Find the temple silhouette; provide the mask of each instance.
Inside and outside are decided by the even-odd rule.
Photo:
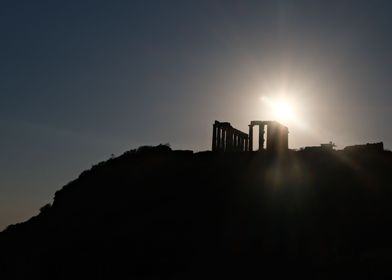
[[[238,152],[244,152],[253,151],[254,137],[253,131],[255,126],[259,128],[258,141],[259,147],[257,151],[260,152],[267,152],[275,154],[287,152],[289,150],[288,143],[288,137],[289,131],[287,127],[276,121],[263,121],[255,120],[250,122],[248,134],[235,128],[228,122],[220,122],[216,120],[213,124],[212,139],[212,151],[223,152],[229,152],[233,151]],[[357,145],[346,146],[343,150],[346,152],[365,153],[384,152],[384,146],[383,142],[376,142]],[[308,152],[324,152],[333,151],[336,145],[331,140],[329,143],[321,144],[318,146],[309,146],[299,149]]]
[[[288,150],[288,128],[276,121],[251,121],[249,125],[249,134],[241,131],[231,126],[230,122],[223,122],[215,121],[213,125],[212,147],[212,151],[253,151],[253,139],[254,141],[253,128],[257,125],[259,130],[258,141],[259,147],[258,151],[262,152],[263,151],[274,152],[274,153],[286,151]]]
[[[212,130],[212,151],[220,151],[224,152],[233,151],[245,152],[249,151],[253,151],[253,128],[258,125],[259,129],[259,147],[258,151],[278,152],[287,151],[289,147],[289,143],[288,139],[289,131],[287,127],[275,121],[251,121],[249,125],[249,134],[241,131],[231,126],[230,122],[223,122],[215,121]]]

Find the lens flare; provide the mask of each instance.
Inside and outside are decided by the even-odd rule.
[[[274,99],[271,98],[266,96],[261,97],[261,99],[264,105],[265,104],[269,112],[269,114],[273,120],[276,120],[285,124],[290,123],[296,120],[296,116],[293,103],[289,100],[284,98]]]
[[[277,120],[283,122],[288,122],[292,120],[293,120],[294,116],[293,106],[286,100],[278,100],[274,102],[273,101],[272,106],[273,112]]]

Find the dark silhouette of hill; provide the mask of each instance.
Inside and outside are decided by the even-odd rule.
[[[297,151],[278,156],[265,153],[223,153],[180,151],[172,151],[168,146],[142,147],[98,164],[56,192],[53,204],[44,206],[40,214],[26,222],[8,227],[0,236],[0,279],[206,279],[261,279],[296,277],[318,279],[347,279],[358,278],[379,279],[385,276],[391,264],[392,232],[391,224],[392,204],[392,152],[355,153],[346,151],[316,152]]]

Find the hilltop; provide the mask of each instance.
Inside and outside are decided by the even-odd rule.
[[[387,269],[392,260],[391,254],[392,242],[391,236],[392,192],[391,178],[392,152],[376,152],[362,153],[346,151],[292,151],[280,156],[267,153],[245,152],[220,153],[212,152],[173,151],[169,147],[161,145],[156,147],[142,147],[96,165],[55,193],[53,203],[42,207],[40,214],[23,223],[10,226],[0,234],[0,278],[5,279],[123,279],[122,275],[131,279],[197,279],[209,277],[220,279],[262,277],[271,272],[278,278],[298,273],[303,277],[320,278],[345,278],[378,276]]]

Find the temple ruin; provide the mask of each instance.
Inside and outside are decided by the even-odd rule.
[[[232,127],[229,122],[222,122],[217,121],[213,124],[213,128],[212,151],[249,151],[249,138],[247,134],[243,132]]]
[[[253,130],[254,126],[259,126],[259,151],[265,150],[273,152],[276,152],[288,150],[288,128],[285,126],[275,121],[252,121],[249,125],[249,150],[252,151],[253,149]],[[266,146],[265,141],[264,137],[265,133],[267,135],[266,140]]]
[[[232,127],[229,122],[223,122],[215,121],[213,125],[212,151],[253,151],[253,130],[254,126],[258,126],[259,132],[259,147],[258,151],[280,152],[288,150],[288,128],[285,126],[275,121],[252,121],[249,125],[249,134],[246,133]]]

